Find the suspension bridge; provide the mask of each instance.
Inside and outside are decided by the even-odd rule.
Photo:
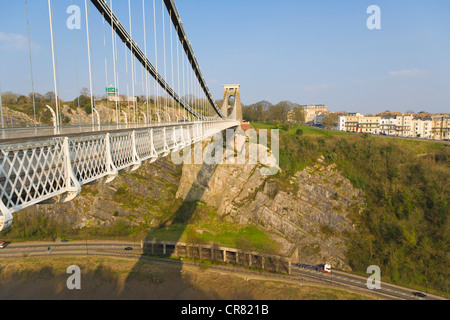
[[[31,104],[27,114],[29,121],[18,124],[7,118],[0,93],[1,128],[0,145],[0,232],[10,227],[15,212],[36,204],[70,201],[79,195],[83,185],[111,182],[119,173],[135,171],[145,162],[151,162],[211,137],[224,130],[239,127],[242,120],[239,86],[226,86],[223,105],[217,105],[210,92],[173,0],[110,0],[58,1],[59,7],[63,3],[74,15],[72,20],[83,17],[85,25],[73,28],[70,54],[61,54],[69,45],[66,36],[63,42],[56,36],[60,28],[55,21],[53,0],[30,1],[8,3],[22,9],[27,32],[28,55],[23,64],[29,65],[29,75],[23,82],[29,82]],[[43,101],[34,89],[40,85],[34,66],[32,30],[46,28],[50,40],[51,64],[46,74],[52,75],[51,101]],[[89,90],[74,100],[68,108],[61,98],[64,87],[59,84],[68,79],[76,88],[78,96],[82,83],[89,83]],[[46,16],[32,21],[32,5],[45,8]],[[103,74],[106,91],[98,98],[98,74]],[[9,78],[3,71],[0,75],[0,91]],[[104,51],[104,62],[98,63],[98,51]],[[85,32],[82,46],[78,35],[83,27]],[[70,73],[60,70],[69,64],[74,70]],[[83,110],[79,97],[89,98]],[[80,59],[82,47],[85,52],[86,62]],[[151,25],[153,30],[153,36],[147,31]],[[43,115],[47,122],[41,121]],[[88,75],[84,80],[82,74]]]

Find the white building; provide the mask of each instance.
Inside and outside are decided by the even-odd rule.
[[[346,131],[346,116],[339,116],[338,125],[338,130],[341,131]]]
[[[405,137],[409,137],[413,136],[413,132],[412,127],[413,123],[412,122],[413,119],[411,115],[397,115],[396,118],[396,135]]]
[[[432,136],[432,132],[431,127],[432,129],[432,123],[431,119],[423,119],[425,120],[419,119],[413,119],[412,122],[412,132],[414,137],[425,138],[431,138]]]
[[[396,128],[397,126],[396,116],[382,116],[380,122],[380,134],[390,135],[394,135],[393,136],[397,134]]]

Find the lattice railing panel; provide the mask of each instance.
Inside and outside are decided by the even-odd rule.
[[[107,162],[108,160],[106,141],[106,135],[99,136],[84,138],[74,138],[69,141],[69,148],[71,155],[71,159],[73,170],[78,181],[83,185],[96,180],[110,173]]]
[[[133,132],[125,132],[123,133],[119,133],[111,134],[111,147],[112,159],[115,167],[119,170],[123,169],[134,164],[133,141]]]
[[[144,130],[136,131],[135,136],[136,134],[136,145],[137,153],[140,159],[144,161],[149,159],[152,158],[156,157],[156,153],[153,147],[153,136],[152,129],[148,129]]]
[[[31,144],[27,147],[13,146],[1,149],[0,158],[0,194],[1,200],[5,207],[13,212],[24,207],[29,203],[37,203],[64,192],[65,186],[65,177],[64,157],[62,140],[57,139],[38,144]]]
[[[185,144],[184,139],[183,133],[184,129],[183,126],[178,127],[174,128],[175,132],[175,141],[179,148],[180,147],[184,147]]]
[[[164,129],[162,128],[157,128],[159,129],[154,129],[153,134],[153,142],[155,150],[156,150],[157,154],[161,154],[165,152],[165,140]]]
[[[190,129],[190,133],[192,140],[192,141],[194,144],[197,140],[197,126],[198,125],[194,124],[192,126],[191,124],[189,131]]]
[[[183,138],[186,146],[192,145],[190,144],[192,143],[191,136],[191,127],[193,126],[186,126],[186,127],[183,131]]]
[[[166,142],[169,149],[171,150],[176,148],[175,133],[175,128],[173,127],[168,127],[170,128],[166,128]]]

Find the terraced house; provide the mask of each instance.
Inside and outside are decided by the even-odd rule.
[[[359,119],[358,128],[358,132],[363,133],[379,134],[380,127],[381,117],[373,116],[361,116]]]
[[[428,118],[418,119],[413,119],[412,122],[412,127],[413,135],[414,137],[423,138],[431,138],[432,136],[432,129],[431,131],[432,125],[432,119],[433,118],[429,117]]]
[[[405,137],[411,137],[413,136],[412,127],[412,123],[413,117],[410,115],[397,115],[395,119],[396,121],[396,134],[394,135]]]
[[[338,126],[338,130],[342,131],[353,132],[358,132],[359,122],[360,122],[360,118],[363,117],[360,113],[349,113],[339,116]]]
[[[316,115],[319,114],[323,114],[328,112],[327,107],[324,105],[302,105],[301,107],[304,109],[305,113],[305,122],[308,123],[313,123]]]
[[[358,113],[347,113],[341,115],[339,118],[338,130],[343,131],[351,132],[388,135],[392,136],[411,137],[423,138],[441,140],[450,139],[450,116],[446,115],[418,117],[412,114],[397,114],[369,116],[365,116]]]
[[[396,135],[397,131],[396,132],[397,127],[396,116],[394,115],[388,115],[386,116],[382,116],[380,122],[380,134],[389,135]]]
[[[437,139],[450,139],[450,116],[434,116],[436,117],[432,117],[432,129],[431,127],[432,138]]]

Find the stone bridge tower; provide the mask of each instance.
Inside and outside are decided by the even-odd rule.
[[[242,106],[240,96],[240,85],[224,85],[224,99],[222,109],[222,113],[230,119],[236,120],[241,122],[243,121]]]

